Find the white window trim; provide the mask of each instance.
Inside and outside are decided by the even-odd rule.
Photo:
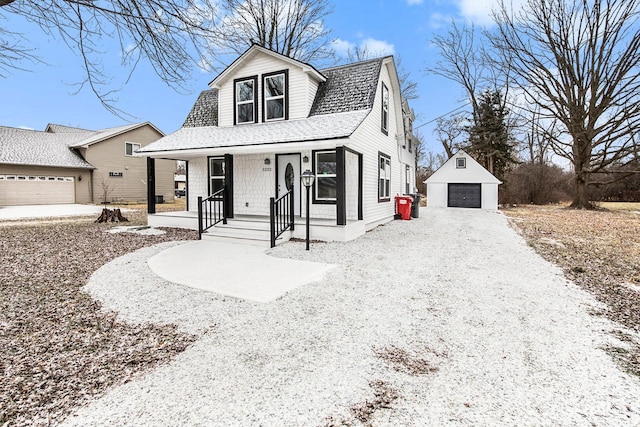
[[[381,118],[381,129],[383,133],[388,134],[389,130],[389,109],[390,97],[389,90],[386,85],[382,81],[382,85],[381,110],[382,113]],[[385,106],[385,94],[387,102]]]
[[[140,150],[141,146],[139,143],[125,142],[125,156],[129,157],[133,157],[136,151]],[[126,148],[130,146],[131,146],[131,154],[127,154],[127,152],[130,151]],[[137,149],[136,147],[137,145]]]
[[[254,77],[240,80],[236,80],[234,85],[235,97],[236,102],[235,105],[235,117],[237,125],[256,123],[256,118],[258,113],[256,110],[256,80]],[[253,86],[251,91],[252,99],[243,101],[239,101],[239,85],[246,82],[251,82]],[[245,105],[250,103],[253,107],[253,116],[250,120],[241,122],[239,119],[239,105]]]
[[[317,185],[319,179],[326,178],[337,178],[337,174],[323,174],[321,175],[317,173],[319,161],[318,160],[318,155],[321,154],[331,153],[336,154],[336,150],[325,150],[321,151],[317,151],[314,153],[315,157],[315,166],[316,164],[315,170],[316,174],[315,179],[316,184],[314,185],[315,189],[315,200],[317,201],[332,202],[338,200],[334,196],[333,198],[327,197],[318,197],[318,191],[319,185]]]
[[[286,116],[286,101],[287,81],[286,74],[283,72],[263,77],[265,82],[263,89],[264,103],[264,121],[267,122],[285,120]],[[283,94],[275,96],[267,96],[266,84],[266,80],[272,78],[279,77],[277,76],[282,76],[283,82]],[[270,119],[267,117],[268,111],[267,105],[268,101],[282,99],[283,105],[282,113],[282,117],[272,118]]]
[[[383,202],[390,201],[391,187],[391,161],[390,157],[380,152],[378,155],[378,168],[379,172],[378,183],[378,201]],[[384,179],[385,183],[383,187],[383,194],[381,195],[380,183],[383,178],[380,166],[383,160],[386,166]]]

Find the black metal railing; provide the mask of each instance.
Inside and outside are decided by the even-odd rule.
[[[292,187],[290,191],[285,194],[278,199],[270,198],[270,225],[271,247],[273,248],[278,237],[288,229],[294,231],[294,188]]]
[[[227,223],[226,218],[226,205],[227,201],[226,192],[226,186],[225,186],[205,199],[198,197],[198,217],[199,239],[201,239],[201,235],[207,230],[220,222]]]

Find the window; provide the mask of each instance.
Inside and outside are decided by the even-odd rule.
[[[128,156],[133,156],[135,152],[139,150],[141,147],[141,145],[136,143],[125,142],[125,155]]]
[[[234,81],[235,83],[235,92],[234,96],[235,104],[235,124],[256,123],[257,105],[257,99],[256,95],[257,85],[257,77],[253,77],[248,79]]]
[[[337,168],[335,151],[324,151],[322,152],[315,152],[315,171],[316,175],[315,184],[315,200],[324,201],[336,201],[336,178]]]
[[[412,152],[412,140],[410,139],[408,139],[408,150],[411,154]]]
[[[213,194],[223,188],[225,184],[225,162],[224,157],[213,157],[209,159],[209,175],[210,179],[209,186],[209,195]]]
[[[405,168],[406,180],[406,189],[405,194],[410,194],[411,192],[410,184],[411,180],[410,177],[411,175],[411,171],[410,166],[407,165]]]
[[[391,172],[390,161],[390,157],[382,153],[379,153],[379,201],[390,201],[390,176]]]
[[[461,168],[466,168],[466,158],[462,157],[458,158],[456,158],[456,168],[463,169]]]
[[[386,135],[388,135],[389,109],[389,93],[388,89],[384,83],[382,83],[382,109],[381,128],[382,132]]]
[[[264,102],[263,109],[263,121],[269,121],[287,119],[288,117],[287,111],[288,107],[287,102],[287,92],[288,88],[287,77],[287,70],[263,75],[263,98]]]

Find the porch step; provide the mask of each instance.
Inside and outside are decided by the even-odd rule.
[[[246,244],[270,248],[270,226],[269,219],[264,220],[264,218],[258,217],[245,217],[240,219],[228,219],[226,224],[219,223],[202,234],[203,239],[225,242],[234,243]],[[291,231],[286,231],[276,239],[276,245],[288,241],[291,237]]]

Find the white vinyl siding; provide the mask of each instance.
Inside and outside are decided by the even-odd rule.
[[[311,92],[315,95],[317,88],[317,83],[311,81],[308,74],[304,72],[301,68],[263,53],[257,53],[256,55],[248,59],[234,71],[233,76],[223,82],[219,90],[219,126],[233,126],[234,117],[234,80],[248,78],[254,76],[258,76],[258,88],[257,92],[261,98],[263,91],[262,75],[288,70],[289,105],[288,110],[290,120],[306,118],[309,113],[312,101]],[[263,113],[263,99],[259,98],[257,115],[262,121]]]

